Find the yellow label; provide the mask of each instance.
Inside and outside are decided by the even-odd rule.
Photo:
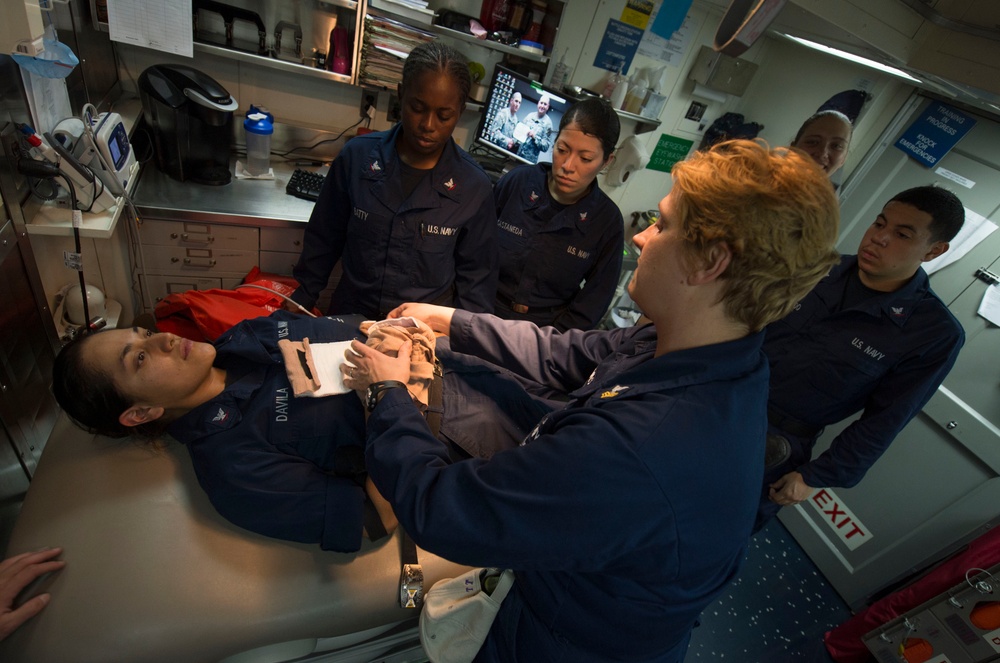
[[[628,0],[621,16],[622,22],[642,30],[647,28],[654,5],[651,0]]]

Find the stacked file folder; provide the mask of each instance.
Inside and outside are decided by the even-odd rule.
[[[434,34],[377,14],[368,13],[365,17],[365,22],[358,81],[360,85],[393,89],[401,82],[403,63],[412,49],[421,44],[436,39]]]

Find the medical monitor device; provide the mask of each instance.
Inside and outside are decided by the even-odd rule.
[[[475,142],[507,157],[529,164],[552,161],[552,149],[561,119],[573,101],[518,72],[496,65],[494,71],[475,136]],[[537,115],[538,103],[543,96],[549,97],[550,106],[545,116],[549,118],[552,128],[550,146],[535,156],[530,149],[524,149],[530,123],[525,123],[529,115]],[[510,102],[515,93],[521,93],[520,106],[515,113],[515,123],[504,123],[507,131],[502,131],[497,120],[499,114],[502,120],[510,111]]]
[[[129,176],[136,162],[136,158],[130,144],[127,132],[121,117],[118,113],[111,112],[101,114],[98,118],[94,130],[96,146],[101,153],[105,165],[112,173],[120,184],[123,190],[127,188]],[[117,189],[114,193],[122,193]]]

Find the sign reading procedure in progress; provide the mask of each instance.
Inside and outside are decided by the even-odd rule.
[[[668,173],[672,170],[673,165],[687,157],[690,150],[693,145],[693,141],[664,134],[661,135],[646,167],[650,169]]]
[[[943,103],[931,103],[925,110],[922,115],[911,124],[895,144],[896,147],[928,167],[932,167],[946,155],[976,123],[976,119]]]

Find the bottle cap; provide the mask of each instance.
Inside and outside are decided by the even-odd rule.
[[[245,130],[251,133],[261,135],[268,135],[273,133],[273,116],[269,113],[263,112],[252,105],[244,122],[244,126]]]
[[[521,50],[539,55],[544,55],[544,48],[541,43],[525,40],[521,40],[518,47]]]

